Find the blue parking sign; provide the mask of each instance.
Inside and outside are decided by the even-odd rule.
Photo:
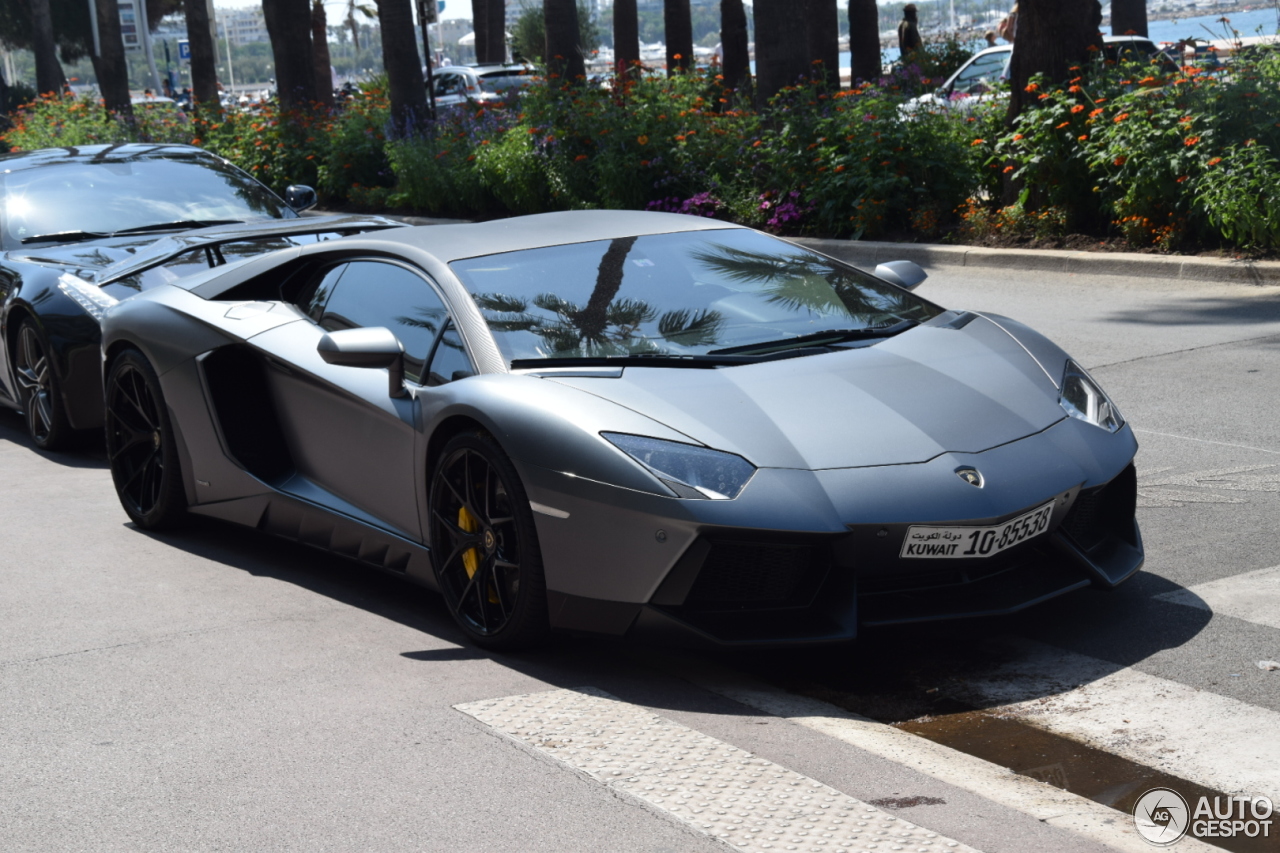
[[[180,60],[190,60],[191,56],[190,51],[190,44],[188,39],[180,39],[178,42],[178,56]]]

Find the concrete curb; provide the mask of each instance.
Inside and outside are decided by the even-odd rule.
[[[963,267],[1006,269],[1090,275],[1112,275],[1160,278],[1171,280],[1225,282],[1256,285],[1280,285],[1280,261],[1254,261],[1130,253],[1088,252],[1056,250],[1000,249],[960,246],[803,238],[792,238],[793,242],[856,265],[867,267],[892,260],[911,260],[926,268]]]
[[[1020,270],[1099,276],[1110,275],[1267,286],[1280,284],[1280,261],[1256,261],[1133,253],[1089,252],[1058,250],[1006,249],[928,244],[807,238],[789,238],[793,242],[855,265],[866,267],[893,260],[911,260],[928,269],[963,267]],[[470,220],[408,216],[386,214],[389,218],[415,225],[461,224]]]

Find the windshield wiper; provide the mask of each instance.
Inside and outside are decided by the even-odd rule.
[[[918,321],[906,319],[888,326],[822,331],[790,338],[718,349],[709,351],[707,355],[756,354],[763,354],[788,351],[794,348],[807,348],[817,345],[821,346],[857,340],[861,340],[894,336],[918,325]]]
[[[20,243],[27,244],[41,242],[74,242],[89,239],[108,237],[112,235],[106,233],[75,230],[69,230],[23,238]]]
[[[620,367],[635,366],[661,368],[685,368],[704,369],[757,363],[825,352],[821,349],[797,348],[769,354],[701,354],[683,355],[660,353],[640,353],[612,356],[514,359],[511,363],[511,370],[570,367]]]
[[[242,224],[243,220],[224,219],[220,220],[182,220],[146,225],[123,229],[113,232],[110,236],[116,236],[157,231],[210,227],[219,225]]]

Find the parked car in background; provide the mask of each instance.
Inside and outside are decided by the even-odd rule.
[[[449,66],[433,69],[432,89],[437,107],[451,107],[470,102],[482,104],[500,101],[516,93],[530,84],[536,72],[534,67],[526,63],[467,66]]]
[[[1000,84],[1008,82],[1013,45],[1003,45],[985,49],[975,54],[956,71],[934,92],[919,96],[905,103],[901,108],[903,115],[910,115],[922,110],[968,113],[983,103],[1007,98],[1007,94],[999,90]],[[1159,61],[1164,71],[1177,70],[1177,63],[1148,38],[1137,36],[1104,36],[1103,48],[1106,59],[1113,61]]]
[[[299,217],[299,212],[316,204],[315,190],[304,186],[289,186],[283,199],[225,159],[193,146],[172,144],[116,144],[49,149],[0,155],[0,406],[22,410],[34,443],[43,449],[58,449],[78,430],[100,429],[103,422],[99,321],[107,307],[158,284],[263,253],[398,224],[378,217]]]

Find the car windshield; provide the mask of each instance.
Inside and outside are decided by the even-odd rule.
[[[44,235],[84,233],[105,234],[167,223],[292,218],[296,216],[281,200],[242,171],[209,156],[193,152],[189,155],[148,156],[57,162],[0,174],[0,235],[5,249],[11,250]]]
[[[982,81],[998,78],[1003,72],[1005,66],[1011,55],[1011,51],[1002,51],[981,55],[976,57],[958,72],[952,83],[952,92],[968,92],[971,87]]]
[[[499,94],[512,89],[522,89],[528,87],[533,82],[533,76],[525,70],[503,70],[480,75],[480,80],[483,90]]]
[[[641,355],[697,356],[728,349],[739,351],[758,345],[818,340],[829,330],[833,336],[926,321],[942,309],[901,288],[796,246],[747,229],[727,229],[630,237],[510,252],[454,262],[451,267],[472,295],[508,361]]]

